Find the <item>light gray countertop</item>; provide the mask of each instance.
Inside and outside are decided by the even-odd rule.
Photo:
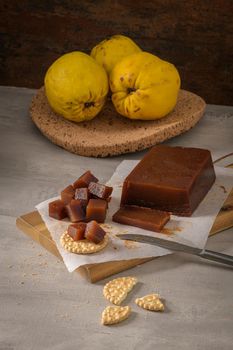
[[[154,260],[117,276],[135,275],[140,282],[126,300],[133,309],[133,314],[128,320],[116,326],[108,327],[100,325],[101,312],[108,303],[102,296],[102,289],[105,282],[111,278],[93,285],[89,283],[76,273],[69,274],[64,265],[17,229],[15,225],[16,217],[33,210],[35,205],[44,200],[57,194],[62,187],[76,178],[87,169],[91,169],[102,182],[108,179],[122,159],[140,159],[145,152],[104,159],[85,158],[69,153],[53,144],[40,134],[29,118],[28,109],[34,90],[20,88],[0,87],[0,191],[1,195],[0,210],[1,229],[0,238],[0,350],[75,349],[165,349],[191,349],[233,349],[233,269],[182,254],[175,254]],[[216,158],[233,150],[233,107],[209,105],[204,117],[197,126],[185,134],[170,140],[168,144],[210,148]],[[138,308],[134,303],[135,297],[147,294],[157,290],[166,301],[166,311],[162,313],[148,312]],[[229,229],[209,239],[207,248],[233,254],[233,229]]]

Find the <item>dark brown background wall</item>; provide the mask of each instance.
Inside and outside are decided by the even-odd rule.
[[[182,87],[197,93],[204,97],[208,103],[233,105],[233,0],[141,0],[105,0],[101,1],[89,0],[53,0],[38,0],[4,1],[0,0],[1,15],[0,20],[0,84],[38,88],[43,84],[43,77],[49,65],[62,54],[74,50],[79,50],[89,53],[91,48],[102,39],[113,34],[121,33],[129,36],[133,39],[145,50],[156,54],[162,58],[172,62],[178,67],[182,80]]]

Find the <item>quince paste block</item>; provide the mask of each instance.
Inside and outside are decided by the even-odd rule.
[[[158,232],[160,232],[165,225],[170,219],[170,214],[167,212],[149,208],[133,206],[123,206],[113,215],[112,220],[119,223],[132,226],[138,227],[147,230]]]
[[[153,208],[164,211],[167,211],[180,216],[191,216],[194,211],[213,185],[216,177],[210,152],[208,150],[195,148],[172,147],[164,145],[160,145],[152,148],[131,172],[124,181],[121,199],[121,206],[128,205],[133,205]]]

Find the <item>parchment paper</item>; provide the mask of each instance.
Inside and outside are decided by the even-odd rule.
[[[123,180],[135,166],[139,162],[134,160],[130,161],[125,160],[118,166],[113,175],[107,184],[114,188],[105,224],[103,226],[110,236],[110,244],[103,250],[97,253],[88,255],[79,255],[67,252],[60,244],[59,240],[61,235],[67,228],[69,224],[68,220],[58,221],[48,216],[48,203],[53,200],[60,198],[58,197],[52,198],[37,205],[36,207],[57,245],[58,249],[69,272],[73,271],[81,265],[110,261],[166,255],[171,253],[170,251],[151,245],[132,242],[125,242],[116,237],[115,234],[124,233],[130,233],[156,236],[165,239],[172,240],[192,246],[204,248],[210,230],[220,209],[231,190],[233,186],[233,173],[232,169],[215,166],[216,176],[216,182],[191,217],[184,217],[172,216],[170,221],[165,226],[164,233],[157,233],[130,226],[113,223],[111,220],[112,215],[118,210],[120,201]]]

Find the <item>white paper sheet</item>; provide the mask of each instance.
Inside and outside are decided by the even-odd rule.
[[[153,232],[130,226],[113,223],[111,220],[112,215],[118,210],[120,201],[123,180],[130,172],[134,168],[138,161],[133,160],[129,161],[125,160],[120,164],[107,184],[113,186],[113,190],[112,199],[110,203],[106,221],[104,226],[111,239],[109,244],[104,250],[92,255],[79,255],[68,252],[62,248],[59,241],[61,235],[66,229],[69,223],[68,220],[58,221],[48,216],[48,203],[58,198],[52,198],[37,205],[36,207],[52,236],[67,268],[71,272],[81,265],[92,263],[97,263],[118,260],[124,260],[136,258],[142,258],[154,256],[161,256],[171,253],[170,251],[151,245],[132,242],[125,242],[116,237],[115,234],[122,233],[130,233],[156,236],[165,239],[172,240],[195,247],[204,248],[210,230],[220,209],[231,190],[233,186],[233,169],[215,166],[216,176],[216,181],[212,188],[191,217],[184,217],[172,216],[170,221],[166,224],[164,230],[166,234]]]

